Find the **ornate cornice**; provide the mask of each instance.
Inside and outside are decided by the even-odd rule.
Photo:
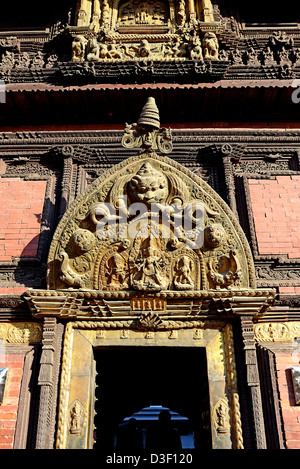
[[[47,290],[27,290],[26,297],[33,316],[40,318],[53,316],[68,320],[91,319],[104,321],[106,323],[114,322],[122,318],[128,318],[137,328],[143,314],[155,314],[164,321],[180,319],[184,321],[228,317],[233,317],[237,315],[246,315],[255,316],[265,314],[271,306],[275,295],[275,290],[261,290],[250,289],[237,291],[220,290],[210,291],[163,291],[155,293],[155,295],[139,294],[133,291],[77,291],[67,290],[63,291]],[[159,322],[154,322],[155,327],[159,327]]]

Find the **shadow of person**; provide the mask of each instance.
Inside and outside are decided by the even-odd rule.
[[[117,453],[132,455],[141,453],[143,450],[143,444],[142,435],[137,426],[137,422],[135,418],[131,418],[126,424],[121,425],[119,429],[116,436],[116,444],[115,448]]]
[[[147,437],[146,446],[146,451],[154,453],[173,453],[180,452],[182,448],[180,436],[178,431],[172,427],[171,418],[171,413],[167,410],[162,410],[159,415],[159,418],[157,423],[153,425],[153,427],[149,429]]]

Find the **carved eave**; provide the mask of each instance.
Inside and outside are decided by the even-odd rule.
[[[55,124],[59,123],[70,124],[75,124],[75,117],[70,111],[71,106],[77,110],[76,124],[82,123],[102,125],[107,124],[122,125],[126,122],[133,122],[136,117],[132,102],[145,102],[150,92],[161,108],[161,122],[179,124],[189,122],[230,122],[235,121],[243,102],[243,115],[247,121],[270,122],[282,121],[299,122],[299,107],[291,100],[292,94],[297,89],[292,86],[293,80],[252,80],[229,81],[223,80],[213,83],[185,84],[178,84],[174,93],[174,84],[161,83],[161,74],[157,75],[158,83],[149,83],[153,78],[145,71],[135,77],[139,81],[147,79],[147,84],[134,84],[130,85],[116,84],[86,84],[82,86],[53,86],[48,84],[38,83],[8,84],[6,88],[6,104],[1,106],[1,112],[0,121],[2,126],[38,124],[42,121],[48,124]],[[77,64],[70,63],[70,67],[74,67],[74,71],[70,70],[70,78],[75,77]],[[182,72],[188,76],[189,68],[182,67]],[[28,106],[33,106],[36,112],[28,113]],[[165,77],[170,71],[171,63],[165,72]],[[276,113],[274,113],[274,96],[276,100]],[[106,81],[111,72],[107,70]],[[168,106],[163,106],[167,99]],[[173,109],[180,109],[174,114]],[[85,105],[87,98],[89,106]],[[234,100],[233,95],[239,96]]]
[[[145,292],[139,294],[134,291],[121,292],[113,291],[99,291],[93,290],[87,291],[77,290],[39,290],[29,289],[26,293],[25,297],[34,317],[40,318],[47,317],[55,317],[68,320],[95,320],[116,321],[122,319],[132,320],[133,324],[146,314],[153,314],[164,320],[180,320],[184,321],[207,320],[231,318],[241,315],[255,317],[259,317],[265,314],[271,307],[276,294],[275,290],[261,289],[233,290],[181,291],[163,291],[153,294]]]

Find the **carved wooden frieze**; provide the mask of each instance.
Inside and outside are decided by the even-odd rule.
[[[299,321],[292,321],[290,322],[268,322],[254,325],[254,333],[255,339],[259,342],[294,342],[296,338],[300,338],[300,325]]]
[[[30,322],[15,322],[10,323],[0,323],[0,337],[4,342],[4,344],[34,344],[41,343],[42,339],[42,325],[38,323]]]
[[[69,33],[72,38],[72,62],[79,62],[90,61],[94,62],[119,61],[136,61],[148,59],[152,60],[181,61],[189,59],[196,60],[218,60],[219,44],[217,36],[225,29],[221,21],[215,21],[211,1],[205,0],[198,2],[181,0],[177,1],[153,0],[146,2],[135,0],[121,1],[115,0],[110,2],[106,0],[92,2],[84,0],[78,0],[75,18],[75,25],[69,27]]]

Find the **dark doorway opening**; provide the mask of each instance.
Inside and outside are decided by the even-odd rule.
[[[104,453],[114,451],[115,437],[118,427],[124,419],[146,407],[155,405],[166,407],[179,414],[188,418],[193,432],[195,449],[211,449],[211,437],[207,367],[206,352],[204,348],[176,347],[128,347],[106,347],[95,349],[95,356],[97,372],[95,430],[95,444],[94,448]]]

